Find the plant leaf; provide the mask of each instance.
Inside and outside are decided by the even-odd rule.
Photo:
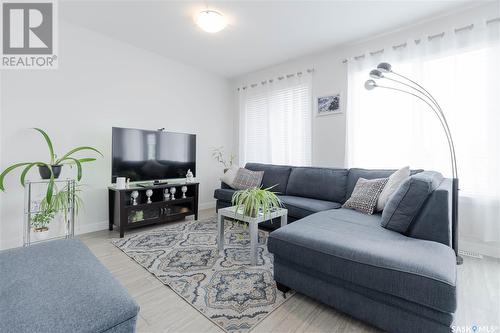
[[[33,129],[41,133],[45,140],[48,146],[50,155],[50,160],[52,165],[56,163],[54,163],[55,156],[52,142],[50,138],[46,132],[39,128],[35,128]]]
[[[47,187],[46,198],[47,204],[50,206],[52,202],[53,191],[54,183],[54,175],[51,168],[49,168],[51,172],[51,175],[50,180]]]
[[[25,167],[25,168],[22,172],[20,178],[21,185],[24,186],[25,184],[25,178],[30,169],[34,166],[43,165],[47,166],[49,168],[51,167],[46,164],[47,163],[41,162],[34,162]]]
[[[24,166],[31,164],[31,162],[25,162],[21,163],[18,163],[11,166],[5,169],[0,175],[0,190],[4,191],[5,190],[4,185],[4,179],[7,174],[15,169],[19,167]],[[24,184],[23,185],[24,187]]]
[[[90,150],[96,152],[100,155],[103,156],[103,155],[100,151],[95,148],[88,146],[80,146],[82,147],[77,147],[73,149],[68,152],[55,162],[55,164],[58,164],[62,161],[66,159],[73,154],[79,151],[86,150]]]
[[[83,159],[79,159],[77,160],[81,163],[92,162],[98,160],[95,158],[81,158]]]
[[[76,163],[77,169],[77,180],[80,181],[82,177],[82,167],[81,163],[78,159],[70,157],[68,157],[64,159],[67,160],[71,160],[75,165]],[[61,162],[63,161],[62,159]]]

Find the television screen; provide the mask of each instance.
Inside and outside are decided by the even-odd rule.
[[[185,178],[189,168],[196,176],[196,135],[170,132],[122,128],[112,127],[112,182],[116,182],[116,177],[123,177],[130,178],[131,181],[146,181],[179,178]]]

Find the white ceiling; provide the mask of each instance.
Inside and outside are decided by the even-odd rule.
[[[450,0],[444,1],[412,1],[401,0],[395,1],[208,1],[208,7],[222,12],[229,18],[230,24],[225,30],[216,34],[208,34],[197,27],[193,20],[194,15],[205,7],[204,1],[195,2],[181,1],[70,1],[60,3],[61,17],[70,22],[99,32],[114,38],[157,53],[169,58],[227,77],[233,77],[343,43],[367,37],[404,26],[465,6],[471,2]]]

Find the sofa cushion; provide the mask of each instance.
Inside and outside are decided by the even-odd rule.
[[[288,210],[288,215],[299,219],[314,213],[325,210],[333,209],[337,209],[341,207],[340,203],[315,199],[293,196],[288,196],[279,196],[281,200],[285,206]]]
[[[303,197],[329,201],[336,202],[343,202],[345,197],[347,175],[348,171],[345,169],[321,168],[309,167],[294,167],[291,171],[286,192],[286,195]]]
[[[236,190],[232,189],[224,189],[220,188],[222,189],[216,189],[214,193],[214,197],[215,199],[227,202],[231,202],[232,201],[232,197]]]
[[[0,312],[2,316],[0,323],[0,332],[99,332],[116,331],[117,326],[124,329],[120,332],[132,332],[139,309],[138,305],[82,242],[76,239],[64,239],[0,252]]]
[[[411,301],[440,311],[452,313],[456,308],[456,265],[454,251],[449,247],[436,242],[410,238],[398,233],[380,227],[380,215],[367,215],[343,208],[315,213],[271,233],[268,242],[268,250],[279,258],[323,274]]]
[[[452,219],[451,215],[452,191],[452,179],[444,179],[438,188],[433,191],[420,210],[417,216],[410,226],[406,233],[406,235],[410,237],[439,242],[450,247],[452,243]]]
[[[392,169],[371,169],[351,168],[348,172],[346,190],[346,195],[343,202],[348,199],[351,195],[354,188],[359,178],[371,179],[380,178],[388,178],[392,174],[398,170]],[[417,170],[411,170],[410,173],[411,175],[424,171],[419,169]]]
[[[227,185],[232,188],[234,180],[236,177],[237,173],[239,169],[237,166],[232,166],[226,170],[221,178],[220,177],[221,182]]]
[[[383,211],[387,202],[390,197],[399,187],[402,183],[410,177],[410,170],[408,166],[406,166],[396,171],[389,176],[387,183],[382,191],[379,196],[377,203],[377,211]]]
[[[440,173],[431,171],[425,171],[412,176],[402,183],[389,199],[382,214],[381,225],[385,228],[402,233],[406,233],[412,222],[415,218],[431,192],[433,191],[441,184],[443,177]]]
[[[268,164],[252,163],[247,163],[245,167],[250,170],[257,171],[264,171],[264,175],[262,181],[262,186],[265,188],[273,187],[272,190],[274,192],[285,194],[289,177],[292,167],[288,166],[272,165]]]

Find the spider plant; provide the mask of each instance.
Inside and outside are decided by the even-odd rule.
[[[41,201],[38,207],[38,213],[35,214],[31,222],[32,227],[40,231],[47,230],[49,224],[53,219],[57,213],[63,213],[64,217],[64,220],[67,220],[71,201],[71,189],[66,185],[59,191],[55,185],[54,190],[54,194],[50,203],[45,196]],[[77,216],[83,205],[83,201],[79,194],[82,192],[81,185],[75,185],[74,192],[74,211]]]
[[[264,189],[256,187],[238,191],[236,191],[232,197],[232,204],[236,206],[236,210],[238,213],[242,207],[244,216],[256,217],[259,213],[263,214],[264,218],[276,208],[282,207],[282,203],[278,196],[274,192],[270,191],[271,187]]]
[[[58,178],[62,165],[76,166],[77,170],[77,180],[80,181],[82,177],[82,164],[88,162],[96,161],[96,158],[77,158],[72,155],[80,151],[93,151],[103,156],[101,152],[95,148],[88,146],[81,146],[73,148],[59,158],[57,156],[54,151],[52,141],[46,132],[39,128],[33,128],[42,135],[46,142],[49,152],[49,161],[45,162],[41,161],[23,162],[15,164],[5,169],[0,175],[0,190],[5,191],[4,184],[4,179],[7,174],[18,168],[24,167],[20,177],[20,182],[23,187],[25,184],[25,179],[29,171],[36,165],[39,169],[40,175],[45,179],[49,179],[45,200],[50,204],[54,193],[54,179]]]

